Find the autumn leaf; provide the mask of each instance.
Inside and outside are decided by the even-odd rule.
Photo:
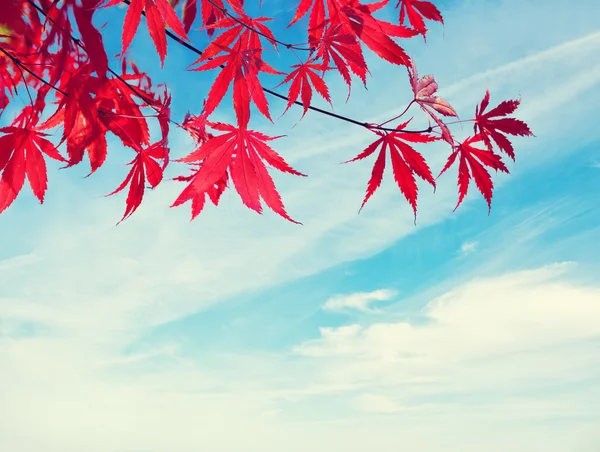
[[[269,137],[258,132],[222,123],[206,122],[211,128],[224,133],[216,136],[211,136],[189,155],[177,161],[200,166],[194,175],[185,180],[190,182],[173,204],[172,208],[191,200],[193,215],[202,209],[205,195],[229,176],[244,205],[258,213],[262,213],[261,199],[273,211],[289,221],[299,224],[288,215],[273,181],[265,166],[265,162],[280,171],[301,176],[305,176],[289,166],[266,142],[280,137]]]
[[[324,80],[316,71],[324,72],[330,69],[322,64],[315,63],[314,57],[307,62],[291,66],[296,69],[286,76],[286,77],[278,86],[291,82],[288,95],[288,102],[284,114],[291,107],[298,98],[300,94],[303,106],[303,112],[302,116],[303,118],[310,106],[312,97],[312,87],[332,106],[331,100],[327,86]]]
[[[223,64],[225,65],[216,78],[207,96],[204,113],[207,117],[215,110],[222,100],[233,81],[233,90],[234,108],[239,126],[244,127],[248,124],[250,116],[250,99],[254,102],[260,112],[272,122],[266,97],[258,77],[259,72],[264,72],[272,74],[281,74],[255,55],[255,50],[243,50],[239,41],[233,49],[224,48],[226,55],[216,57],[209,61],[204,62],[204,54],[196,63],[202,63],[193,71],[204,71],[217,68]]]
[[[101,33],[96,29],[92,23],[92,18],[95,11],[94,7],[98,4],[98,0],[81,0],[81,6],[75,3],[73,7],[73,13],[75,18],[87,53],[98,77],[105,78],[108,70],[108,58],[105,50]]]
[[[154,188],[162,181],[165,164],[160,165],[157,160],[168,161],[168,155],[169,151],[162,141],[160,141],[146,148],[139,148],[136,157],[127,164],[132,166],[124,181],[112,192],[105,196],[111,196],[123,190],[129,184],[129,189],[126,200],[126,209],[122,218],[119,223],[123,221],[134,213],[141,204],[145,190],[145,182],[147,181],[151,188]]]
[[[205,192],[198,192],[194,190],[193,184],[188,185],[172,205],[171,207],[176,207],[188,201],[191,201],[191,209],[192,213],[191,220],[195,219],[200,214],[204,208],[207,196],[215,206],[217,206],[223,193],[228,185],[228,175],[226,171],[221,178],[211,187]],[[188,182],[194,181],[193,180],[200,168],[200,164],[190,176],[178,176],[173,179],[177,181]]]
[[[272,32],[264,23],[273,20],[265,17],[251,18],[245,15],[238,18],[224,17],[205,27],[206,29],[211,31],[218,30],[222,31],[218,36],[213,39],[203,52],[202,60],[206,60],[218,54],[225,48],[232,46],[235,42],[240,45],[243,50],[252,49],[260,52],[262,48],[261,38],[264,38],[277,49],[276,39]]]
[[[356,0],[348,0],[343,6],[336,19],[353,31],[357,38],[361,40],[367,47],[381,58],[393,64],[408,66],[410,63],[410,59],[402,47],[399,46],[391,37],[409,38],[417,34],[415,31],[402,26],[396,25],[377,19],[373,17],[369,8],[362,5]]]
[[[501,157],[489,149],[482,149],[472,146],[476,143],[483,142],[483,137],[479,134],[468,138],[463,142],[452,152],[439,176],[448,170],[455,162],[458,156],[459,160],[458,178],[459,196],[457,204],[453,210],[457,209],[464,199],[468,191],[470,180],[474,179],[476,185],[486,201],[488,205],[488,214],[491,209],[491,204],[494,186],[488,168],[498,171],[509,173],[509,171],[503,162]]]
[[[287,27],[289,28],[302,18],[310,11],[308,28],[309,30],[309,40],[314,42],[319,41],[324,30],[323,28],[326,20],[325,4],[325,0],[301,0],[296,9],[296,13]]]
[[[499,105],[486,113],[483,113],[489,104],[490,96],[489,89],[486,93],[480,105],[476,107],[474,130],[475,134],[479,133],[487,147],[492,150],[492,139],[501,151],[505,152],[511,159],[515,160],[514,149],[506,134],[517,136],[534,136],[527,124],[520,120],[506,117],[517,109],[521,100],[510,100],[501,102]]]
[[[141,18],[142,12],[145,12],[148,31],[160,57],[163,66],[167,51],[165,26],[167,26],[180,38],[187,41],[187,34],[182,23],[177,16],[173,8],[167,0],[131,0],[125,16],[122,39],[122,54],[124,54],[129,47],[138,29]],[[123,0],[108,0],[108,2],[102,6],[104,8],[121,4]]]
[[[65,161],[53,144],[45,138],[46,134],[32,128],[10,126],[0,128],[0,133],[5,135],[0,136],[0,170],[2,174],[0,181],[0,213],[9,207],[18,195],[24,183],[26,177],[35,196],[42,204],[47,187],[47,178],[46,165],[43,154],[58,161]]]
[[[413,59],[407,68],[409,79],[413,90],[414,98],[413,102],[415,102],[437,123],[441,130],[442,138],[453,146],[454,142],[451,132],[447,126],[436,113],[446,116],[458,117],[457,113],[449,103],[443,99],[434,95],[437,91],[438,85],[433,75],[427,75],[418,79],[418,72]]]
[[[359,39],[372,51],[380,57],[393,64],[400,65],[409,65],[410,59],[405,52],[391,37],[407,38],[416,35],[416,31],[400,25],[396,25],[374,18],[372,13],[386,5],[390,0],[386,0],[372,4],[362,4],[356,0],[327,0],[330,18],[327,18],[324,0],[301,0],[294,16],[288,27],[294,24],[310,11],[309,24],[309,41],[313,44],[321,41],[324,33],[326,24],[343,26],[344,32],[350,32]]]
[[[386,163],[386,157],[388,149],[395,180],[400,190],[411,206],[416,220],[418,189],[415,176],[419,177],[430,184],[435,188],[435,180],[428,165],[422,155],[408,143],[426,143],[436,141],[438,138],[425,134],[417,134],[402,132],[409,122],[396,126],[396,132],[389,132],[373,131],[380,137],[372,143],[353,159],[343,163],[352,162],[366,158],[380,149],[372,170],[371,178],[369,180],[366,194],[360,209],[362,209],[381,184]]]
[[[418,0],[399,0],[396,6],[400,8],[400,16],[399,21],[401,25],[407,20],[414,29],[420,34],[425,35],[427,31],[423,18],[434,21],[437,21],[443,24],[443,19],[441,14],[434,4],[428,1]]]
[[[316,50],[317,54],[322,60],[324,68],[329,66],[332,60],[337,70],[341,75],[348,87],[348,92],[347,101],[350,96],[351,90],[351,80],[350,71],[359,77],[366,87],[366,77],[368,70],[360,45],[354,35],[348,32],[343,31],[344,27],[340,24],[328,26]]]

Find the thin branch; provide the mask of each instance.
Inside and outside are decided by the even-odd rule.
[[[158,113],[161,111],[151,103],[145,95],[139,92],[134,86],[130,84],[125,80],[116,72],[112,68],[108,67],[108,71],[117,79],[130,89],[133,93],[144,101],[147,105],[153,109]],[[54,24],[54,20],[47,15],[43,8],[38,5],[31,0],[26,1],[48,20]],[[69,34],[70,38],[76,45],[87,53],[87,51],[83,45],[80,40],[71,34]],[[173,120],[169,119],[170,122],[176,126],[181,127],[179,123]],[[52,87],[55,89],[65,95],[68,94],[58,88]]]
[[[379,126],[375,124],[357,120],[309,105],[308,109],[352,124],[366,128],[370,130],[375,130],[387,132],[398,132],[398,129]],[[194,46],[186,42],[167,29],[165,29],[166,35],[177,43],[200,56],[202,56],[203,52]],[[286,101],[290,101],[288,97],[278,93],[263,86],[262,88],[264,92]],[[427,133],[431,132],[431,126],[426,129],[420,130],[400,130],[404,133],[412,133],[416,134]],[[299,101],[294,101],[293,103],[299,106],[304,107],[303,103]],[[123,0],[123,3],[130,4],[130,0]],[[223,70],[225,65],[220,65]],[[145,17],[145,11],[141,12]]]
[[[54,86],[50,83],[25,66],[19,59],[15,57],[3,48],[0,45],[0,51],[10,58],[13,62],[21,71],[25,71],[31,75],[39,81],[51,88],[64,95],[68,95],[64,91]],[[23,77],[24,83],[26,78]]]
[[[233,15],[225,8],[223,8],[215,4],[213,0],[207,0],[212,6],[220,11],[225,15],[246,28],[251,31],[261,36],[271,42],[279,44],[291,50],[306,51],[313,52],[315,49],[311,47],[302,47],[299,45],[297,45],[286,43],[277,39],[272,38],[258,30],[250,26],[243,22]],[[129,0],[124,0],[125,2],[129,4]]]

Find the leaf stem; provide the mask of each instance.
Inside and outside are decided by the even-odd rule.
[[[398,119],[404,115],[409,109],[415,101],[414,99],[413,99],[400,114],[378,125],[381,126]]]

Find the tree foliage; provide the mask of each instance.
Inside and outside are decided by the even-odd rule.
[[[168,136],[171,126],[183,128],[198,144],[190,154],[176,161],[188,165],[190,173],[174,178],[187,184],[172,206],[191,202],[192,218],[202,212],[207,198],[216,206],[224,190],[233,186],[245,206],[260,213],[265,206],[292,222],[270,174],[273,169],[303,177],[276,152],[273,138],[250,128],[251,113],[260,114],[273,123],[268,96],[287,100],[285,113],[295,104],[302,106],[302,118],[309,110],[354,124],[373,134],[375,140],[351,161],[375,157],[363,206],[380,186],[389,157],[394,180],[416,215],[418,194],[417,177],[435,188],[437,179],[418,148],[435,141],[445,141],[450,149],[449,157],[440,175],[454,166],[458,166],[458,206],[463,201],[472,179],[490,207],[494,188],[490,170],[508,172],[502,153],[514,160],[516,154],[508,136],[532,136],[527,124],[510,116],[520,104],[518,100],[503,101],[490,110],[490,94],[487,90],[475,113],[473,134],[463,141],[456,141],[450,127],[460,122],[455,108],[436,94],[438,86],[432,74],[419,77],[415,63],[402,47],[402,40],[426,36],[428,23],[444,21],[435,4],[422,0],[399,0],[395,5],[388,0],[366,3],[356,0],[298,0],[288,27],[306,27],[306,43],[297,45],[286,44],[269,29],[270,17],[249,17],[244,0],[7,0],[3,0],[0,16],[0,115],[21,92],[29,100],[8,126],[0,128],[0,213],[13,203],[27,179],[35,196],[42,202],[48,186],[46,158],[62,161],[68,167],[79,164],[87,157],[93,174],[105,163],[108,154],[107,135],[112,133],[132,152],[131,167],[124,180],[111,194],[127,189],[125,220],[141,205],[146,187],[157,188],[170,161]],[[335,72],[346,83],[350,97],[354,75],[366,86],[369,70],[364,56],[367,50],[395,66],[405,67],[414,98],[400,115],[379,125],[347,118],[311,105],[315,93],[332,104],[325,74]],[[136,65],[126,52],[144,22],[162,65],[165,61],[169,40],[196,53],[198,57],[189,70],[214,72],[214,81],[208,89],[204,105],[178,123],[171,117],[171,97],[166,87],[153,85],[151,78]],[[99,9],[126,6],[114,15],[123,19],[121,55],[108,58],[101,27],[93,20]],[[266,47],[295,54],[299,62],[288,68],[275,68],[266,61]],[[231,91],[236,122],[231,125],[209,119]],[[426,130],[408,130],[409,122],[400,120],[415,105],[432,121]],[[204,50],[196,48],[188,35],[194,25],[201,27],[211,41]],[[281,77],[281,83],[274,89],[263,88],[262,73]],[[394,23],[380,19],[377,12],[396,7],[398,22]],[[152,141],[148,123],[156,120],[161,132],[159,141]],[[60,139],[49,141],[50,130],[59,130]],[[275,90],[286,85],[287,95]]]

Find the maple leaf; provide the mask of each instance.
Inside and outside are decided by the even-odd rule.
[[[169,145],[168,144],[169,123],[171,115],[171,97],[167,91],[165,86],[163,93],[162,100],[157,107],[157,118],[161,132],[162,137],[162,141],[165,145]]]
[[[27,32],[27,28],[23,15],[23,8],[24,2],[17,0],[3,0],[2,7],[0,11],[0,25],[8,27],[24,36]]]
[[[267,142],[281,137],[270,137],[256,131],[221,123],[206,122],[211,128],[223,132],[221,135],[208,137],[193,153],[177,161],[201,165],[198,171],[188,179],[190,183],[182,192],[172,205],[173,208],[192,199],[193,215],[203,208],[205,195],[221,181],[229,175],[244,205],[258,213],[262,213],[261,199],[273,211],[289,221],[299,224],[287,214],[279,194],[264,162],[280,171],[301,176],[305,176],[288,165],[267,143]],[[203,200],[193,200],[200,196]]]
[[[363,5],[355,0],[348,0],[337,13],[336,19],[343,23],[372,51],[385,60],[393,64],[408,66],[410,63],[410,59],[403,49],[390,38],[390,36],[406,38],[411,37],[417,34],[414,30],[377,19],[372,16],[372,12],[368,5]]]
[[[187,113],[182,124],[182,128],[188,132],[198,145],[199,144],[205,142],[209,138],[210,134],[206,131],[206,116],[202,115],[198,116]]]
[[[436,142],[437,138],[426,134],[419,134],[407,133],[402,131],[410,121],[395,127],[399,131],[391,132],[373,131],[380,137],[354,158],[344,163],[352,162],[363,159],[371,155],[381,148],[373,166],[372,173],[368,183],[366,194],[360,209],[361,210],[379,187],[382,181],[386,162],[388,148],[393,171],[394,178],[400,190],[412,207],[416,219],[418,188],[416,182],[415,175],[429,183],[435,188],[435,180],[428,165],[422,155],[407,142],[418,143]]]
[[[10,60],[6,59],[0,59],[0,115],[10,102],[9,96],[13,96],[16,92],[16,84],[11,74],[8,69],[8,65]]]
[[[437,123],[441,130],[442,138],[454,147],[454,142],[451,132],[444,122],[437,116],[435,112],[445,116],[458,117],[458,115],[451,105],[443,99],[434,95],[437,91],[438,85],[433,75],[428,75],[418,78],[418,72],[413,59],[407,68],[409,79],[413,90],[414,98],[413,102],[415,102]]]
[[[439,10],[430,1],[416,0],[399,0],[396,6],[400,8],[400,16],[399,20],[400,24],[404,23],[406,19],[417,32],[425,36],[427,30],[423,18],[443,23],[443,19]]]
[[[121,91],[125,87],[121,81],[110,79],[100,79],[90,76],[91,65],[85,65],[75,72],[63,88],[67,95],[60,100],[57,111],[38,128],[42,130],[53,128],[62,123],[64,129],[61,143],[66,141],[69,160],[68,167],[78,164],[82,161],[86,150],[90,161],[91,169],[90,174],[94,173],[105,161],[107,153],[106,131],[110,131],[120,138],[123,144],[136,150],[140,145],[147,145],[149,141],[149,134],[146,122],[139,108],[130,96],[131,91]],[[164,111],[157,116],[164,136],[165,118]]]
[[[46,165],[43,154],[56,160],[65,161],[53,144],[45,138],[46,134],[38,131],[34,128],[9,126],[0,129],[4,135],[0,136],[0,171],[4,171],[0,180],[0,213],[8,208],[16,198],[22,188],[26,177],[35,196],[43,203],[47,185],[47,176]]]
[[[243,49],[239,40],[234,49],[222,48],[228,54],[216,57],[209,61],[203,62],[207,57],[204,55],[193,64],[203,63],[192,70],[197,71],[204,71],[216,68],[224,64],[225,66],[217,76],[207,96],[204,113],[207,117],[215,110],[222,100],[233,80],[233,96],[236,115],[239,127],[244,127],[248,124],[250,116],[250,99],[254,102],[260,112],[273,123],[270,115],[266,96],[258,78],[259,71],[274,74],[282,74],[257,57],[254,49]]]
[[[80,163],[83,159],[86,150],[90,161],[91,170],[90,174],[94,173],[106,161],[107,151],[107,143],[105,131],[100,131],[96,134],[88,123],[86,117],[78,112],[76,116],[70,132],[60,143],[61,145],[65,140],[68,158],[68,163],[66,167],[70,167]],[[39,130],[46,130],[58,126],[64,119],[64,110],[58,110],[54,115],[38,127]]]
[[[289,28],[308,13],[308,11],[311,11],[308,28],[309,30],[309,40],[313,42],[320,40],[323,32],[323,27],[326,19],[325,4],[324,0],[301,0],[300,3],[296,9],[296,13],[287,27]]]
[[[205,27],[209,30],[224,30],[221,34],[212,40],[203,52],[202,60],[207,60],[218,54],[225,48],[229,47],[235,42],[240,45],[242,49],[253,49],[258,51],[262,51],[262,46],[261,37],[263,37],[277,49],[276,39],[272,32],[264,23],[273,19],[264,17],[252,18],[245,15],[239,18],[225,17]]]
[[[406,38],[418,34],[414,30],[377,19],[371,14],[386,5],[390,0],[386,0],[371,4],[365,5],[356,0],[327,0],[327,6],[330,16],[327,20],[324,0],[301,0],[294,16],[288,27],[294,24],[310,11],[309,26],[309,41],[313,45],[321,41],[324,33],[325,26],[328,22],[333,25],[342,24],[345,31],[350,31],[370,49],[380,57],[393,64],[402,65],[409,65],[409,58],[401,47],[392,40],[389,36]]]
[[[99,94],[96,98],[98,103],[98,115],[101,125],[121,139],[121,141],[124,145],[136,150],[141,146],[147,146],[150,142],[150,136],[147,122],[139,107],[131,97],[127,95],[130,91],[122,90],[123,84],[118,85],[113,79],[112,83],[108,84]],[[162,115],[166,113],[168,109],[163,110],[159,110],[158,119],[161,124],[161,132],[164,126],[164,119]],[[122,76],[125,80],[128,77]]]
[[[185,31],[189,33],[197,14],[197,0],[185,0],[182,10],[182,18]]]
[[[184,190],[171,207],[176,207],[190,200],[191,200],[191,209],[192,213],[191,220],[195,219],[202,211],[205,205],[207,195],[213,204],[217,206],[223,193],[227,187],[228,177],[227,172],[211,187],[205,192],[201,193],[194,191],[192,183],[187,187]],[[191,176],[177,176],[173,180],[188,182],[193,180],[200,168],[199,166]]]
[[[489,89],[486,93],[480,105],[476,107],[474,130],[475,133],[479,133],[487,147],[492,150],[492,139],[501,151],[505,152],[511,159],[515,160],[514,148],[505,134],[517,136],[534,136],[526,123],[517,119],[504,117],[516,111],[520,103],[520,100],[515,100],[503,101],[496,107],[486,113],[483,113],[489,104],[490,96]]]
[[[145,190],[146,180],[153,189],[162,181],[163,176],[163,172],[168,161],[168,155],[169,151],[162,141],[160,141],[146,148],[139,147],[135,158],[129,163],[132,167],[124,181],[112,192],[105,196],[111,196],[123,190],[129,184],[130,186],[126,200],[126,209],[122,218],[119,223],[123,221],[134,213],[141,204]],[[163,165],[158,164],[159,159],[163,159]]]
[[[73,13],[75,18],[87,53],[98,77],[105,78],[108,70],[108,59],[100,32],[92,25],[92,17],[95,11],[94,7],[98,4],[98,0],[81,0],[81,6],[75,3],[73,5]]]
[[[184,40],[189,41],[188,37],[183,25],[177,16],[173,8],[167,0],[131,0],[125,16],[125,20],[122,37],[122,54],[124,54],[129,47],[138,29],[143,10],[146,16],[146,22],[150,36],[158,52],[162,66],[167,53],[165,25],[169,27],[177,36]],[[120,4],[123,0],[108,0],[108,2],[102,6],[104,8]]]
[[[317,48],[317,55],[322,59],[324,67],[328,67],[331,60],[335,63],[335,67],[341,75],[348,87],[348,93],[347,100],[349,99],[351,91],[351,80],[350,71],[359,77],[366,87],[366,77],[368,70],[360,45],[354,35],[348,32],[345,32],[342,23],[336,25],[327,27],[318,47]]]
[[[501,157],[490,149],[479,149],[472,145],[478,142],[483,142],[483,137],[479,134],[468,138],[455,149],[449,157],[439,176],[449,169],[460,155],[459,162],[458,176],[459,198],[454,210],[459,207],[467,193],[471,177],[475,180],[476,185],[486,201],[488,205],[488,214],[491,210],[491,204],[494,186],[489,172],[486,167],[502,172],[509,173],[509,171],[503,162]]]
[[[317,92],[331,105],[332,104],[328,89],[326,84],[322,77],[315,72],[320,71],[324,72],[330,69],[323,64],[314,63],[314,58],[306,62],[291,66],[296,69],[289,74],[278,86],[291,82],[289,90],[287,106],[284,113],[291,107],[300,95],[302,100],[303,108],[302,118],[309,109],[312,97],[312,89],[311,82]]]
[[[201,10],[202,20],[202,24],[205,26],[209,26],[225,16],[223,11],[224,5],[221,0],[202,0]],[[214,29],[208,28],[207,31],[208,36],[211,37],[214,33]]]

